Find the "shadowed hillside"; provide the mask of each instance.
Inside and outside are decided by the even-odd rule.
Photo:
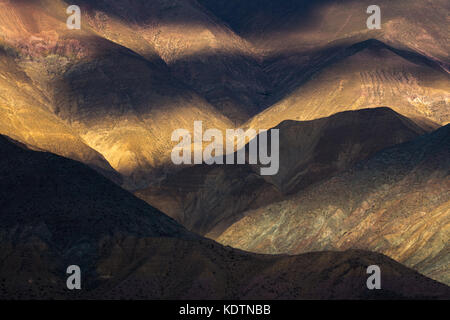
[[[376,108],[340,113],[327,118],[301,122],[293,121],[285,121],[274,128],[280,130],[279,171],[275,176],[260,176],[260,167],[256,165],[198,165],[175,172],[159,183],[138,191],[136,195],[174,218],[192,231],[214,237],[238,219],[244,211],[257,208],[282,199],[291,194],[329,177],[372,155],[381,149],[416,138],[427,131],[410,120],[387,108]]]
[[[449,178],[450,124],[432,133],[420,137],[412,141],[389,148],[376,154],[368,160],[356,165],[349,170],[299,192],[284,201],[244,213],[245,217],[225,231],[217,240],[221,243],[251,251],[263,253],[287,253],[292,254],[320,250],[334,250],[361,249],[381,252],[433,278],[449,284],[449,262],[450,192]]]
[[[4,137],[0,137],[0,182],[0,298],[5,299],[58,298],[169,298],[173,299],[188,298],[289,298],[407,298],[448,298],[450,292],[448,287],[426,278],[381,255],[362,251],[312,253],[295,257],[254,255],[227,248],[191,234],[172,220],[107,180],[82,164],[47,153],[30,151]],[[377,263],[383,270],[386,291],[369,291],[366,287],[366,267]],[[80,265],[83,274],[82,291],[70,292],[65,287],[65,268],[72,264]]]

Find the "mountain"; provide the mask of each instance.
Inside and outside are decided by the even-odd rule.
[[[83,164],[46,152],[38,152],[30,150],[23,144],[17,143],[1,135],[1,148],[3,155],[0,161],[2,195],[0,207],[2,208],[2,226],[26,237],[28,233],[34,233],[36,226],[43,232],[51,230],[51,237],[55,244],[62,249],[70,245],[75,245],[80,233],[95,239],[105,234],[112,235],[118,230],[138,235],[155,236],[161,236],[178,234],[187,237],[193,237],[173,220],[108,180]]]
[[[66,26],[66,5],[63,1],[7,2],[1,3],[0,11],[4,13],[0,27],[5,54],[18,66],[8,81],[12,83],[26,80],[35,92],[39,100],[26,103],[32,118],[25,118],[26,114],[17,112],[11,117],[14,121],[24,123],[23,127],[10,128],[1,132],[21,138],[33,120],[40,113],[38,101],[43,101],[46,117],[63,124],[46,129],[46,135],[36,142],[36,147],[46,150],[58,152],[57,147],[46,148],[52,136],[67,136],[66,132],[69,128],[79,142],[96,151],[124,178],[124,185],[131,189],[144,186],[162,171],[165,165],[170,165],[170,150],[167,143],[173,130],[179,128],[192,129],[194,120],[203,120],[206,126],[222,129],[232,127],[230,121],[193,90],[173,77],[163,60],[158,55],[148,53],[145,58],[130,50],[101,36],[85,24],[81,30],[69,30]],[[88,151],[78,151],[73,143],[60,143],[59,148],[64,150],[58,154],[69,156],[75,153],[78,159],[84,160],[88,156],[77,155]],[[27,92],[11,90],[5,98],[15,102],[17,96],[27,96]],[[10,113],[14,113],[18,107],[12,102]],[[61,126],[68,127],[64,132]]]
[[[411,0],[406,7],[401,0],[382,0],[377,3],[381,10],[381,30],[369,30],[366,25],[368,7],[373,4],[369,1],[330,1],[284,0],[275,2],[266,0],[256,2],[199,0],[199,2],[227,23],[235,32],[254,46],[254,50],[261,56],[262,65],[272,84],[267,103],[270,108],[246,124],[251,127],[273,127],[283,120],[310,120],[331,115],[337,112],[370,107],[389,106],[403,115],[429,119],[442,125],[449,122],[448,103],[449,72],[450,67],[447,20],[446,12],[450,10],[448,3],[442,0],[430,2]]]
[[[143,189],[176,169],[170,161],[170,139],[172,131],[181,128],[192,130],[194,120],[202,120],[205,127],[222,130],[237,127],[265,129],[274,127],[284,120],[312,120],[343,111],[373,107],[388,106],[422,126],[432,129],[448,122],[448,51],[445,10],[449,6],[442,0],[427,5],[420,1],[411,2],[407,10],[400,1],[382,1],[383,30],[368,30],[365,25],[367,3],[352,1],[261,1],[257,2],[193,0],[147,1],[142,0],[78,1],[82,14],[82,30],[69,30],[66,25],[68,1],[58,0],[16,1],[4,0],[0,2],[0,50],[3,60],[0,70],[2,76],[0,133],[8,135],[34,148],[48,151],[86,163],[129,190]]]
[[[282,194],[275,186],[267,182],[248,165],[208,165],[204,164],[185,168],[170,174],[159,183],[135,192],[136,196],[144,200],[151,205],[166,213],[188,229],[201,235],[221,233],[238,219],[241,213],[253,208],[257,208],[278,200],[282,199]]]
[[[366,13],[367,8],[374,3],[367,0],[360,1],[354,0],[319,0],[315,1],[301,0],[281,0],[276,2],[269,0],[262,0],[255,2],[232,0],[199,0],[200,3],[229,25],[234,31],[264,53],[268,57],[274,57],[282,55],[303,54],[313,51],[337,41],[347,45],[374,38],[401,49],[417,52],[437,62],[448,70],[449,62],[448,52],[449,46],[448,42],[447,13],[450,9],[448,2],[444,0],[428,1],[414,0],[408,1],[408,6],[401,0],[381,0],[377,2],[381,12],[381,30],[368,30],[366,22],[370,15]]]
[[[312,253],[296,256],[278,256],[256,255],[225,247],[190,233],[174,221],[81,163],[48,153],[31,151],[26,146],[0,135],[0,196],[0,298],[5,299],[70,299],[169,298],[173,299],[202,298],[294,299],[299,298],[320,299],[435,298],[444,299],[450,296],[450,288],[423,276],[382,255],[364,251],[330,252]],[[366,268],[374,263],[382,268],[383,290],[369,291],[366,286]],[[79,265],[82,271],[82,291],[66,290],[66,267],[73,264]]]
[[[94,1],[84,0],[79,3],[88,9],[89,23],[99,32],[108,38],[129,48],[127,35],[121,35],[115,26],[119,23],[124,24],[134,32],[133,38],[142,38],[148,43],[167,65],[176,78],[191,87],[222,113],[237,125],[244,122],[263,109],[266,93],[270,88],[270,84],[251,45],[236,34],[224,23],[195,0],[173,1],[145,1],[139,0],[127,1],[126,8],[121,0],[108,1]],[[141,50],[136,50],[140,54],[146,54]]]
[[[302,190],[283,201],[243,213],[244,217],[229,228],[216,239],[221,243],[253,252],[277,254],[283,253],[294,254],[311,251],[361,249],[380,252],[432,278],[448,284],[450,280],[448,266],[450,257],[449,246],[450,181],[449,176],[450,124],[430,133],[419,137],[411,141],[388,148],[357,164],[348,170]]]
[[[277,174],[272,176],[264,176],[265,180],[271,183],[286,195],[306,187],[338,172],[346,169],[357,162],[367,158],[382,149],[413,139],[427,132],[427,127],[418,125],[413,121],[397,113],[388,107],[380,108],[341,112],[328,117],[309,121],[284,121],[274,128],[280,130],[280,168]]]
[[[0,298],[11,299],[105,299],[134,298],[151,299],[348,299],[449,298],[449,184],[449,57],[448,0],[380,0],[382,29],[370,31],[366,25],[368,1],[344,0],[282,0],[278,1],[196,0],[78,0],[81,11],[81,30],[72,30],[66,26],[68,0],[0,0],[0,235]],[[280,129],[280,165],[276,176],[260,176],[260,165],[214,165],[176,166],[171,162],[172,131],[183,128],[193,132],[194,121],[203,121],[203,129]],[[75,264],[82,267],[82,290],[73,292],[66,289],[66,267]],[[367,266],[381,266],[383,291],[367,291]]]
[[[261,176],[259,165],[198,165],[185,167],[181,170],[168,174],[165,179],[134,193],[139,197],[167,214],[189,229],[197,233],[211,237],[217,236],[240,218],[242,213],[285,198],[286,196],[329,177],[372,155],[381,149],[410,140],[424,134],[426,130],[407,118],[400,115],[388,108],[377,108],[339,113],[330,117],[309,121],[285,121],[273,129],[279,129],[279,172],[272,176]]]
[[[0,241],[2,260],[0,272],[2,280],[2,297],[31,297],[35,294],[50,295],[58,274],[64,275],[64,265],[69,266],[74,260],[82,266],[88,279],[96,278],[95,263],[101,239],[110,238],[119,239],[130,235],[144,237],[168,236],[190,238],[196,238],[174,221],[129,193],[83,164],[48,153],[31,151],[24,145],[13,142],[8,138],[0,135],[0,147],[2,154],[0,161],[0,216],[1,222]],[[43,290],[42,294],[34,290]],[[33,281],[40,283],[36,286]]]
[[[9,48],[1,47],[0,52],[0,99],[1,103],[0,110],[0,131],[34,148],[46,150],[81,161],[98,170],[113,181],[120,183],[120,177],[101,154],[86,144],[84,140],[80,138],[76,131],[50,111],[51,104],[44,93],[36,87],[33,82],[22,69],[15,58],[15,53]]]
[[[252,128],[273,127],[283,120],[311,120],[332,115],[338,112],[372,107],[389,106],[395,111],[420,123],[429,124],[430,128],[437,128],[436,124],[444,125],[449,122],[448,90],[450,78],[449,74],[433,62],[418,54],[393,48],[377,40],[369,40],[347,47],[334,47],[313,61],[298,62],[291,58],[288,66],[279,60],[280,65],[272,67],[283,71],[283,79],[279,79],[280,89],[280,98],[269,108],[252,118],[245,126]]]
[[[103,34],[115,29],[117,21],[130,26],[138,34],[132,38],[144,38],[165,62],[178,79],[191,86],[237,125],[276,103],[292,104],[290,94],[301,88],[306,81],[325,69],[324,81],[311,83],[305,90],[313,89],[321,105],[312,100],[313,110],[320,107],[356,109],[362,107],[389,105],[401,113],[405,111],[444,124],[448,122],[448,75],[449,67],[446,11],[450,9],[445,1],[441,0],[426,5],[423,1],[410,1],[407,9],[401,1],[382,1],[378,4],[382,11],[382,30],[368,30],[366,25],[368,1],[328,1],[287,0],[275,2],[267,0],[257,2],[194,0],[176,1],[128,1],[125,10],[122,0],[109,1],[83,1],[90,11],[89,23]],[[300,112],[298,120],[308,120],[329,115],[346,109],[333,110],[304,118]],[[126,36],[109,38],[130,48]],[[331,71],[327,71],[330,65],[340,60],[346,60]],[[395,88],[387,88],[379,95],[374,93],[382,85]],[[271,116],[272,121],[280,120],[280,114]],[[356,69],[347,70],[348,64],[356,65]],[[298,103],[304,98],[295,94]],[[355,97],[359,88],[363,93]],[[383,67],[386,60],[391,62]]]

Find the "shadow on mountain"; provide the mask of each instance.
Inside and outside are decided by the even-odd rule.
[[[188,167],[168,175],[165,180],[146,189],[137,191],[136,195],[172,217],[189,229],[200,234],[215,238],[230,225],[241,218],[241,213],[279,201],[287,196],[316,183],[350,167],[357,162],[367,158],[384,148],[413,139],[427,132],[424,128],[388,108],[376,108],[338,113],[330,117],[309,121],[285,121],[274,128],[280,130],[279,169],[278,173],[272,176],[260,176],[260,165],[209,165],[205,164]],[[269,130],[268,150],[271,150]],[[250,149],[246,144],[246,155]]]
[[[358,163],[347,170],[302,190],[283,201],[243,213],[245,217],[225,231],[217,240],[221,243],[253,252],[277,254],[297,254],[310,251],[359,249],[370,250],[382,253],[432,278],[450,284],[450,276],[448,267],[449,251],[450,179],[449,181],[450,124],[431,133],[420,136],[410,141],[385,149]]]
[[[206,299],[241,299],[314,299],[449,298],[450,289],[411,270],[382,255],[361,251],[311,253],[298,256],[270,256],[249,254],[223,246],[191,234],[172,220],[120,188],[84,165],[52,154],[30,151],[2,136],[0,141],[1,156],[0,162],[0,298],[5,299],[126,299]],[[370,292],[366,286],[366,268],[375,263],[383,269],[384,291]],[[73,292],[66,288],[66,268],[72,264],[79,265],[82,271],[82,290]]]

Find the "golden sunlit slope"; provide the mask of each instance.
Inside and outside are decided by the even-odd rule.
[[[341,1],[323,0],[316,1],[298,0],[227,1],[215,0],[128,1],[125,6],[122,0],[106,1],[85,1],[85,3],[96,9],[103,29],[108,29],[108,13],[130,25],[151,44],[179,79],[193,87],[237,124],[287,96],[320,68],[328,67],[329,63],[340,50],[369,39],[377,39],[395,48],[414,52],[422,55],[424,59],[449,72],[449,60],[448,1],[443,0],[431,1],[414,0],[406,3],[402,0],[383,0],[378,3],[382,11],[382,30],[368,30],[366,23],[368,15],[366,11],[371,1],[345,0]],[[448,78],[431,75],[431,84],[418,84],[421,88],[415,97],[405,93],[396,102],[400,108],[423,108],[417,112],[441,123],[448,123],[448,96],[439,91],[443,89],[448,94]],[[345,87],[345,82],[326,89],[337,95],[336,88]],[[369,87],[375,76],[369,66]],[[358,101],[367,108],[376,101]],[[416,83],[407,84],[410,92],[416,90]],[[390,81],[381,75],[379,81],[387,80],[386,86],[391,86]],[[444,115],[435,115],[436,109],[443,109]],[[393,104],[385,101],[380,104],[398,108]],[[362,57],[365,63],[372,56]],[[411,99],[413,103],[404,103],[405,99]],[[427,92],[435,86],[437,91]],[[318,115],[327,116],[332,113]]]
[[[283,120],[310,120],[331,115],[341,111],[384,106],[388,106],[397,112],[423,124],[428,123],[433,128],[432,122],[443,124],[450,122],[450,75],[428,60],[417,54],[396,50],[376,40],[369,40],[345,49],[340,49],[334,54],[316,62],[315,71],[301,69],[309,74],[302,84],[298,87],[288,79],[283,79],[287,89],[285,97],[249,121],[246,126],[255,128],[272,127]],[[291,71],[286,72],[287,77],[292,76]]]
[[[41,92],[47,104],[46,108],[63,121],[65,125],[78,134],[78,139],[102,154],[115,170],[125,177],[125,186],[130,188],[143,187],[170,162],[169,154],[171,150],[169,144],[172,131],[179,128],[192,129],[194,120],[204,120],[204,127],[225,128],[233,127],[228,119],[187,86],[173,78],[162,60],[155,56],[149,61],[130,50],[104,38],[84,24],[82,30],[68,30],[65,23],[66,4],[61,1],[20,1],[16,2],[2,2],[0,8],[4,18],[0,22],[0,36],[6,52],[24,74],[29,78],[34,90]],[[69,143],[59,147],[68,149],[64,155],[70,156],[74,145]],[[20,139],[23,134],[10,130],[5,132]],[[14,101],[16,92],[12,90],[8,92],[10,101]],[[51,135],[45,135],[42,140],[50,139]],[[63,137],[64,132],[60,131],[55,134]],[[18,107],[13,104],[9,107],[14,110]],[[31,103],[28,108],[36,109]]]
[[[204,121],[204,126],[222,129],[232,126],[230,122],[204,100],[167,74],[156,71],[145,60],[126,51],[118,51],[98,59],[84,63],[80,63],[67,70],[54,84],[54,100],[59,107],[57,114],[79,132],[81,137],[92,147],[102,153],[115,169],[128,179],[130,187],[144,185],[154,177],[154,170],[160,170],[166,165],[170,165],[171,135],[173,130],[183,128],[193,132],[194,121]]]
[[[282,120],[308,120],[330,115],[337,112],[375,106],[388,106],[405,115],[425,117],[441,124],[449,123],[449,107],[448,103],[450,83],[449,75],[450,57],[448,18],[450,10],[449,2],[444,0],[431,1],[413,0],[406,2],[402,0],[382,0],[376,3],[381,9],[381,19],[382,25],[380,30],[369,30],[365,24],[369,15],[365,10],[374,3],[367,1],[346,0],[338,1],[327,0],[309,1],[305,0],[257,1],[244,1],[198,0],[208,9],[230,25],[232,29],[254,46],[254,50],[263,57],[264,70],[271,82],[272,88],[266,101],[267,105],[275,105],[271,113],[250,122],[251,126],[273,127]],[[380,41],[393,48],[394,53],[374,49],[379,42],[374,40]],[[362,50],[365,44],[372,44],[368,50]],[[409,61],[402,61],[396,54]],[[411,62],[420,66],[412,66]],[[337,66],[331,66],[340,61]]]
[[[83,162],[98,170],[114,181],[119,183],[120,179],[102,155],[87,145],[70,126],[66,124],[51,112],[52,105],[45,92],[41,91],[27,74],[20,67],[18,58],[20,50],[29,51],[25,47],[13,48],[4,42],[15,28],[20,29],[20,19],[10,10],[10,20],[2,15],[1,21],[2,31],[6,31],[4,40],[0,42],[0,133],[8,135],[34,148],[46,150]],[[6,14],[4,3],[0,3],[0,14]]]
[[[406,143],[395,146],[378,153],[369,159],[353,167],[349,170],[303,190],[283,201],[245,213],[245,217],[225,231],[217,240],[221,243],[253,252],[277,254],[282,253],[296,254],[310,251],[360,249],[380,252],[432,278],[450,284],[449,264],[450,260],[450,180],[449,176],[450,124],[433,132]]]
[[[266,76],[254,54],[252,46],[238,36],[225,24],[194,0],[158,0],[152,1],[134,0],[125,2],[121,0],[103,1],[82,0],[80,4],[86,11],[87,21],[98,33],[113,41],[128,47],[146,57],[149,51],[156,52],[166,63],[175,77],[192,87],[215,107],[236,123],[244,122],[263,108],[266,92],[270,86]],[[146,45],[142,44],[142,40],[146,40]]]
[[[60,0],[18,1],[2,0],[0,4],[0,42],[12,64],[29,79],[33,99],[43,105],[42,110],[51,113],[41,117],[55,117],[66,129],[50,129],[54,136],[66,136],[66,130],[71,131],[73,143],[50,143],[51,133],[42,134],[36,146],[87,162],[95,155],[82,155],[93,151],[80,151],[83,143],[101,154],[113,168],[124,176],[126,187],[132,189],[143,188],[172,168],[169,156],[171,131],[180,128],[192,130],[194,120],[203,120],[206,128],[232,128],[270,105],[274,105],[248,122],[248,126],[260,129],[273,127],[284,120],[308,120],[329,116],[337,112],[385,105],[429,128],[448,122],[448,75],[442,69],[442,62],[430,48],[440,48],[446,32],[435,28],[442,23],[439,13],[426,13],[436,21],[426,31],[431,38],[418,37],[418,44],[430,43],[423,55],[398,50],[375,41],[358,42],[374,36],[353,20],[359,11],[354,1],[345,1],[335,4],[329,1],[305,7],[303,1],[292,1],[292,8],[282,1],[274,8],[263,0],[258,7],[249,2],[240,2],[234,10],[238,25],[226,15],[228,6],[218,11],[206,1],[183,0],[157,1],[132,0],[96,1],[82,0],[79,4],[82,10],[82,30],[68,30],[65,23],[68,2]],[[331,36],[331,26],[341,21],[321,19],[340,9],[356,10],[340,33]],[[290,30],[302,37],[320,35],[315,41],[306,41],[294,51],[277,45],[278,40],[295,47],[297,41],[288,41],[280,34],[290,35]],[[4,98],[15,102],[9,106],[11,114],[20,102],[21,90],[5,86]],[[275,46],[269,55],[252,39],[254,35],[263,37],[263,42]],[[25,128],[13,130],[10,125],[7,133],[23,140]],[[271,24],[279,30],[278,37],[270,37],[266,27]],[[257,14],[247,21],[246,13],[250,8]],[[298,20],[312,11],[314,19]],[[390,41],[391,45],[411,49],[415,48]],[[392,11],[399,15],[397,2],[392,2]],[[30,123],[20,118],[23,113],[15,113],[19,121]],[[35,109],[34,104],[27,102],[25,107]],[[419,10],[415,1],[410,10]],[[260,26],[262,34],[255,34]],[[353,36],[353,27],[359,36]]]

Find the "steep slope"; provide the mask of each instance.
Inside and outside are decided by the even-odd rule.
[[[338,113],[329,117],[308,121],[285,121],[274,128],[280,130],[280,170],[275,176],[264,176],[265,179],[273,184],[285,194],[289,194],[348,168],[355,163],[372,155],[381,149],[413,139],[425,133],[427,129],[419,126],[414,122],[389,108],[364,109]]]
[[[55,285],[56,274],[64,275],[64,268],[76,261],[84,270],[88,282],[97,277],[95,268],[100,240],[109,237],[119,239],[130,235],[143,237],[168,236],[190,238],[196,238],[176,222],[119,187],[83,164],[48,153],[31,151],[24,146],[15,144],[3,136],[0,136],[0,149],[2,153],[0,160],[0,217],[1,221],[0,242],[2,257],[1,262],[2,297],[21,297],[31,297],[39,292],[34,290],[48,290]],[[38,283],[42,280],[45,284],[34,285],[33,280]],[[41,292],[45,296],[51,292]]]
[[[408,117],[425,118],[443,125],[449,122],[449,95],[450,81],[448,73],[450,69],[448,15],[450,8],[447,1],[409,1],[407,6],[400,0],[379,1],[382,25],[380,30],[369,30],[366,25],[368,7],[374,4],[369,1],[344,0],[340,1],[323,0],[317,1],[296,0],[251,2],[245,1],[222,1],[198,0],[207,8],[227,23],[243,38],[249,41],[261,57],[264,70],[273,85],[265,105],[274,106],[247,124],[252,127],[273,127],[281,120],[310,120],[330,115],[342,111],[385,105]]]
[[[265,107],[266,92],[270,89],[270,84],[251,46],[232,31],[229,27],[194,0],[158,0],[154,1],[132,0],[125,3],[121,0],[107,1],[82,0],[79,4],[87,10],[87,21],[96,31],[111,40],[134,50],[145,57],[149,50],[155,52],[162,58],[176,78],[193,88],[210,103],[236,124],[243,123]],[[130,42],[126,28],[133,30],[132,38],[140,43],[144,40],[148,45],[139,45]]]
[[[287,200],[245,213],[245,217],[225,231],[217,240],[222,243],[254,252],[295,254],[303,252],[322,250],[345,250],[352,248],[370,250],[383,253],[428,276],[446,283],[450,282],[449,266],[450,258],[449,244],[450,212],[450,181],[449,176],[450,124],[432,133],[420,137],[414,140],[385,150],[362,162],[346,172],[299,192]]]
[[[109,22],[118,20],[130,26],[158,52],[178,79],[191,86],[238,125],[267,107],[282,100],[319,70],[326,67],[336,58],[353,50],[351,46],[369,39],[377,39],[399,50],[405,51],[407,56],[415,55],[442,70],[449,70],[447,18],[448,4],[443,0],[433,2],[413,1],[406,6],[400,1],[382,1],[378,4],[382,9],[382,30],[368,30],[366,25],[368,1],[277,1],[259,1],[255,3],[243,1],[176,0],[151,2],[138,0],[128,1],[126,7],[121,0],[110,1],[84,1],[91,13],[89,19],[103,35],[115,27]],[[353,109],[374,105],[391,105],[398,111],[420,109],[415,113],[443,124],[448,123],[448,77],[426,70],[417,74],[408,67],[401,66],[385,75],[383,71],[373,70],[370,61],[373,57],[369,54],[361,58],[365,67],[370,66],[363,84],[367,89],[382,84],[404,92],[397,98],[398,92],[392,92],[393,97],[378,101],[373,97],[363,97]],[[352,91],[352,75],[344,75],[336,85],[323,89],[324,97],[335,98],[341,94],[348,101],[349,92],[336,92],[337,87]],[[127,36],[113,38],[121,44],[127,43]],[[351,108],[355,100],[340,103]],[[323,86],[311,85],[316,94]],[[329,101],[317,95],[323,104]],[[315,116],[322,117],[338,111],[332,112]]]
[[[20,144],[16,144],[8,138],[2,135],[0,139],[2,154],[0,161],[2,195],[0,206],[2,210],[2,228],[14,230],[19,234],[31,227],[41,226],[42,230],[51,229],[51,238],[58,247],[63,248],[75,244],[79,234],[83,234],[90,238],[98,238],[105,234],[113,235],[117,230],[138,235],[154,236],[177,235],[188,237],[193,237],[172,219],[146,204],[81,163],[49,153],[32,151]]]
[[[3,18],[0,23],[0,36],[4,44],[6,54],[13,58],[23,76],[29,78],[30,85],[44,97],[38,97],[46,102],[46,109],[54,114],[78,135],[78,139],[100,153],[125,179],[125,185],[129,188],[143,187],[165,170],[163,166],[170,165],[170,151],[167,147],[172,131],[179,128],[192,129],[194,120],[203,120],[205,125],[219,129],[232,127],[230,121],[201,97],[188,87],[174,78],[165,64],[156,53],[148,51],[145,58],[124,47],[104,38],[86,24],[79,30],[68,30],[65,21],[68,17],[65,13],[67,4],[61,1],[2,2],[0,8]],[[12,129],[4,132],[21,139],[22,135]],[[71,156],[71,144],[66,144],[64,155]],[[14,100],[16,94],[11,90],[10,99]],[[26,105],[34,110],[35,103]],[[22,121],[19,112],[17,122]],[[12,103],[13,113],[17,107]],[[57,134],[63,136],[62,128]],[[44,142],[39,145],[46,149]],[[143,43],[138,40],[136,46]],[[46,135],[42,140],[49,139]],[[16,80],[13,76],[11,82]]]
[[[252,128],[272,127],[282,120],[312,120],[346,110],[353,110],[383,106],[389,106],[397,112],[419,122],[425,123],[430,120],[439,124],[447,124],[450,120],[449,106],[450,88],[450,76],[432,61],[412,52],[398,50],[376,40],[370,40],[348,47],[336,47],[322,53],[315,59],[303,61],[293,58],[289,60],[288,65],[280,61],[270,68],[285,71],[278,81],[280,88],[274,105],[256,116],[245,125]]]
[[[101,154],[90,147],[80,138],[76,132],[51,112],[51,103],[45,93],[39,89],[29,76],[22,70],[17,59],[19,54],[18,50],[29,50],[21,46],[20,39],[13,31],[20,28],[20,18],[10,11],[8,18],[4,14],[8,13],[6,5],[3,1],[0,5],[1,23],[1,31],[8,41],[15,41],[20,49],[14,49],[6,43],[0,42],[0,133],[9,135],[33,147],[50,151],[85,163],[98,170],[114,181],[120,183],[120,178]],[[34,39],[37,45],[38,39]]]
[[[189,233],[169,218],[80,163],[51,154],[30,151],[4,137],[0,136],[0,244],[0,297],[4,299],[95,298],[99,299],[138,298],[206,298],[290,298],[330,299],[343,298],[449,298],[450,288],[428,279],[382,255],[363,251],[313,253],[295,257],[254,255],[227,248]],[[379,265],[383,271],[383,291],[369,291],[366,286],[366,267],[373,264]],[[66,289],[66,267],[73,264],[80,265],[82,272],[82,291],[70,291]]]
[[[447,27],[450,8],[448,1],[442,0],[409,0],[407,6],[403,0],[381,0],[376,3],[381,8],[381,30],[369,30],[366,25],[366,21],[369,16],[366,12],[368,7],[374,3],[370,1],[344,0],[337,1],[331,0],[283,0],[275,2],[270,0],[263,0],[255,2],[234,0],[198,0],[202,4],[228,24],[240,35],[254,44],[268,56],[276,56],[292,53],[299,53],[304,54],[338,40],[347,45],[373,38],[386,42],[395,47],[420,53],[448,68],[450,62],[448,54],[449,50],[449,31]]]
[[[212,237],[218,235],[239,218],[242,212],[260,207],[281,199],[285,196],[329,177],[337,172],[344,170],[384,148],[413,139],[427,132],[410,120],[387,108],[377,108],[339,113],[330,117],[304,122],[286,121],[274,128],[280,130],[279,169],[278,174],[271,176],[260,176],[260,167],[256,165],[197,165],[169,174],[165,179],[150,187],[136,192],[136,195],[169,215],[192,231]]]

